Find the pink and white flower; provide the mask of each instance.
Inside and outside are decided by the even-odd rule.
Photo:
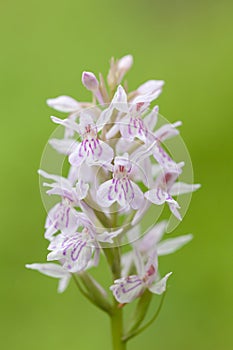
[[[78,117],[81,110],[91,106],[91,103],[81,102],[79,102],[73,98],[69,96],[62,95],[55,98],[49,99],[46,101],[49,107],[50,107],[60,112],[67,113],[69,114],[67,119],[73,121],[71,122],[75,122]],[[65,139],[67,139],[73,137],[74,133],[73,129],[66,125],[65,130],[65,136],[64,134]]]
[[[160,295],[166,290],[166,284],[169,277],[172,273],[171,272],[167,274],[161,279],[157,281],[158,273],[158,264],[157,257],[155,253],[148,257],[146,265],[144,265],[143,260],[139,252],[135,250],[135,263],[137,271],[137,275],[132,275],[115,280],[113,285],[110,288],[115,298],[118,302],[122,304],[129,303],[139,297],[144,293],[146,289],[149,289],[152,293]]]
[[[180,167],[176,167],[178,168],[174,172],[174,170],[162,172],[157,178],[154,185],[152,189],[151,189],[145,193],[145,198],[149,201],[157,205],[162,205],[166,202],[174,216],[179,220],[182,220],[179,210],[180,207],[176,200],[172,199],[173,194],[175,196],[186,193],[192,192],[198,189],[200,186],[199,184],[191,185],[180,182],[175,183],[175,182],[180,174]]]
[[[148,142],[148,137],[151,141],[150,132],[154,127],[157,121],[158,110],[158,106],[154,107],[154,109],[150,113],[146,115],[146,113],[151,102],[158,97],[162,90],[161,91],[162,84],[160,84],[160,88],[158,87],[155,91],[144,94],[138,95],[133,101],[127,102],[127,95],[124,89],[121,87],[117,88],[120,92],[118,103],[119,104],[115,104],[115,108],[120,112],[126,114],[122,116],[121,114],[120,114],[111,130],[108,132],[107,137],[112,137],[119,129],[121,134],[124,139],[133,140],[137,138],[145,143]]]
[[[122,229],[117,230],[110,232],[105,231],[101,233],[97,233],[97,230],[88,218],[83,217],[81,221],[83,228],[81,232],[76,232],[72,234],[66,234],[62,233],[55,237],[51,242],[48,249],[52,251],[48,254],[47,259],[49,261],[53,260],[57,260],[61,261],[64,268],[71,272],[80,272],[85,270],[91,266],[96,266],[99,260],[100,246],[100,242],[109,243],[113,243],[113,239],[121,233]]]
[[[99,188],[97,192],[97,199],[99,203],[102,207],[110,207],[115,201],[122,207],[130,207],[135,210],[139,208],[143,204],[144,200],[143,193],[137,184],[133,182],[130,178],[132,167],[133,165],[129,158],[128,154],[123,155],[125,156],[119,157],[115,157],[114,161],[113,172],[113,178],[103,183]]]
[[[69,155],[69,160],[72,165],[78,167],[85,162],[89,165],[95,165],[100,164],[111,163],[114,153],[111,147],[103,141],[99,139],[98,134],[111,117],[112,110],[113,109],[109,107],[102,112],[96,122],[94,121],[93,116],[90,111],[87,110],[80,113],[80,123],[78,124],[72,121],[67,119],[63,120],[55,117],[51,117],[54,122],[70,128],[72,129],[81,136],[82,140],[79,144],[78,141],[75,146],[71,152],[67,152]]]
[[[48,213],[45,225],[46,230],[45,233],[45,238],[51,240],[56,232],[60,231],[71,234],[76,231],[80,223],[80,218],[84,215],[80,213],[74,208],[81,205],[80,201],[86,197],[88,189],[88,185],[86,184],[77,182],[76,187],[73,187],[71,182],[67,179],[57,175],[49,174],[39,169],[39,174],[48,179],[51,179],[55,181],[54,183],[44,183],[43,185],[51,188],[45,193],[52,195],[57,195],[61,197],[61,202],[52,207]]]
[[[37,270],[46,275],[59,279],[59,292],[64,291],[74,273],[77,284],[85,296],[111,316],[114,312],[114,306],[106,300],[107,295],[91,275],[83,272],[98,265],[101,251],[105,256],[114,277],[118,277],[110,288],[116,300],[122,304],[129,303],[142,295],[147,290],[160,296],[166,289],[166,284],[171,272],[160,279],[158,269],[158,256],[170,254],[174,252],[192,239],[192,234],[171,238],[164,237],[167,223],[163,222],[154,226],[142,237],[141,227],[138,223],[153,204],[160,205],[167,203],[172,213],[180,220],[179,205],[175,196],[194,191],[201,186],[197,184],[191,185],[178,181],[184,163],[176,163],[163,143],[166,140],[179,134],[180,121],[170,124],[166,124],[156,129],[160,109],[156,106],[149,110],[150,104],[160,96],[164,84],[163,80],[150,80],[140,85],[135,91],[129,92],[126,81],[123,86],[119,85],[133,63],[132,55],[127,55],[118,60],[112,59],[106,84],[101,72],[98,79],[92,72],[82,72],[82,83],[92,94],[92,103],[80,102],[68,96],[61,96],[47,100],[47,104],[60,112],[68,113],[65,120],[52,116],[52,121],[65,129],[64,137],[60,139],[53,138],[48,142],[57,152],[65,155],[69,161],[69,168],[67,177],[47,173],[39,169],[39,174],[50,181],[44,183],[47,195],[59,196],[59,202],[49,210],[45,225],[45,237],[49,240],[47,264],[28,264],[27,268]],[[130,249],[123,255],[119,244],[129,243]],[[140,312],[144,315],[143,303],[139,303]],[[137,329],[139,324],[138,319],[131,329]],[[57,264],[49,262],[56,260]],[[127,340],[127,332],[124,336]],[[109,248],[108,252],[103,250]]]
[[[82,142],[78,144],[74,152],[70,154],[69,158],[69,162],[74,166],[78,167],[84,162],[88,164],[88,165],[107,164],[111,163],[112,159],[113,159],[114,155],[113,149],[106,143],[99,139],[98,132],[105,126],[102,123],[102,114],[99,120],[95,123],[92,118],[87,112],[83,112],[80,117],[79,132],[82,138]]]
[[[156,250],[158,256],[166,255],[171,254],[175,252],[181,248],[186,244],[192,240],[193,236],[192,234],[188,234],[180,236],[173,238],[167,238],[164,240],[162,240],[166,231],[167,221],[164,220],[152,227],[144,236],[140,236],[141,232],[141,228],[140,225],[134,226],[129,230],[127,234],[128,238],[128,242],[141,254],[142,259],[145,259]],[[129,251],[122,256],[122,278],[129,274],[134,262],[135,255],[133,251]]]

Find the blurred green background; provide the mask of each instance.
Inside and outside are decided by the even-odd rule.
[[[1,234],[0,343],[3,350],[92,349],[111,349],[108,320],[105,315],[86,302],[73,285],[61,296],[56,293],[57,281],[25,269],[24,263],[45,262],[47,243],[43,237],[45,213],[40,197],[37,172],[43,148],[55,126],[49,120],[51,111],[45,104],[46,98],[66,94],[81,100],[91,98],[80,83],[81,71],[86,70],[107,72],[110,56],[118,57],[130,53],[134,55],[135,63],[128,77],[131,90],[149,78],[165,79],[166,83],[163,94],[159,100],[161,113],[171,121],[183,119],[182,134],[192,158],[196,182],[202,183],[202,189],[194,195],[188,213],[176,231],[180,233],[194,232],[195,240],[183,250],[161,260],[163,272],[174,271],[164,307],[157,323],[129,344],[129,350],[140,350],[146,345],[147,349],[199,350],[233,350],[233,270],[232,201],[231,197],[232,159],[233,16],[233,2],[224,0],[200,1],[151,1],[77,1],[73,0],[9,1],[2,0],[0,4],[1,49],[0,60],[1,138]],[[103,265],[100,274],[103,281],[105,270]]]

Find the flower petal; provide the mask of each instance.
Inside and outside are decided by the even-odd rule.
[[[69,162],[72,166],[77,167],[78,167],[83,163],[87,156],[87,153],[84,152],[83,143],[83,142],[79,144],[78,145],[73,153],[72,151],[72,153],[69,156]]]
[[[172,195],[179,195],[187,193],[193,192],[200,188],[202,186],[199,184],[188,184],[181,182],[176,182],[171,188],[169,192]]]
[[[179,204],[175,201],[173,200],[172,202],[168,202],[167,200],[170,210],[177,219],[181,221],[182,219],[181,215],[178,209],[180,208]]]
[[[147,128],[144,123],[143,119],[140,118],[142,117],[133,117],[129,118],[127,115],[127,117],[122,119],[119,123],[120,127],[120,131],[123,138],[130,140],[134,140],[132,139],[137,138],[139,139],[145,143],[147,139],[147,135],[148,131]]]
[[[77,143],[75,140],[71,139],[50,139],[49,142],[50,145],[58,152],[62,154],[68,155],[73,152],[76,147],[77,147]]]
[[[168,197],[168,196],[167,192],[162,189],[163,188],[158,187],[156,188],[155,188],[146,192],[145,194],[145,198],[151,202],[158,205],[161,205],[165,203]]]
[[[98,145],[99,145],[94,151],[94,157],[95,155],[94,161],[95,161],[102,164],[107,163],[111,163],[112,160],[114,156],[114,152],[112,148],[106,143],[101,140],[98,140]]]
[[[158,255],[160,256],[169,254],[173,253],[182,247],[193,239],[193,235],[192,234],[188,234],[179,237],[167,239],[159,243],[157,247]]]
[[[153,148],[152,151],[154,157],[157,162],[166,170],[177,170],[178,173],[180,168],[179,166],[175,161],[171,159],[171,158],[163,148],[157,143],[155,143]]]
[[[63,293],[67,288],[71,278],[71,275],[70,274],[60,279],[58,286],[58,293]]]
[[[76,100],[71,97],[67,96],[61,96],[51,99],[49,99],[46,101],[49,107],[61,112],[72,112],[76,111],[80,109],[80,105]]]
[[[172,273],[172,272],[169,273],[164,276],[166,277],[164,277],[159,281],[155,283],[151,286],[150,285],[149,289],[152,293],[160,295],[164,293],[166,289],[166,284],[169,277]]]
[[[70,180],[68,180],[64,177],[54,174],[52,174],[48,173],[41,169],[39,169],[38,172],[38,174],[47,179],[53,180],[58,184],[64,185],[63,186],[68,188],[71,189],[71,185],[69,181]]]
[[[48,261],[55,260],[62,260],[63,265],[65,269],[66,269],[70,272],[78,272],[82,271],[86,269],[90,260],[91,260],[93,251],[93,247],[88,244],[88,237],[81,233],[77,233],[71,236],[68,236],[61,234],[55,238],[50,244],[48,249],[52,251],[48,254],[47,259]]]
[[[160,128],[154,133],[155,138],[159,140],[159,141],[163,141],[175,136],[179,134],[179,130],[175,129],[179,126],[183,124],[179,121],[173,124],[166,124],[164,125]]]
[[[136,275],[133,275],[128,277],[119,279],[114,282],[114,286],[113,284],[110,288],[111,292],[112,291],[115,298],[118,302],[123,304],[125,303],[129,303],[136,299],[138,297],[144,292],[145,288],[145,286],[143,282],[140,277]]]
[[[58,124],[64,126],[64,127],[72,130],[78,132],[76,133],[80,133],[79,125],[73,120],[71,118],[63,119],[58,118],[54,116],[52,116],[50,117],[52,121],[56,124]]]
[[[144,118],[144,122],[148,129],[149,130],[152,132],[154,128],[157,123],[158,118],[159,108],[158,106],[155,106],[151,112]]]
[[[79,180],[76,184],[77,197],[81,200],[85,198],[87,195],[89,188],[89,184],[86,184],[83,180]]]
[[[105,125],[108,124],[109,121],[112,115],[113,109],[110,105],[108,108],[107,108],[103,111],[102,112],[96,123],[96,128],[97,126],[98,131],[102,130]]]
[[[58,231],[59,230],[67,234],[73,234],[79,226],[79,215],[80,215],[75,209],[64,203],[59,203],[56,205],[49,211],[48,216],[46,220],[46,227],[45,238],[49,240],[51,240],[54,233]]]
[[[109,232],[106,231],[100,234],[97,234],[96,238],[99,242],[114,243],[113,238],[117,237],[123,230],[123,228],[120,229],[115,231]]]
[[[138,185],[136,185],[132,180],[131,183],[133,191],[133,198],[131,202],[129,203],[131,207],[135,210],[136,210],[143,206],[144,198],[143,192],[141,190]]]
[[[162,90],[160,89],[159,89],[155,91],[156,92],[145,94],[141,94],[135,98],[134,99],[131,103],[131,112],[133,112],[137,114],[140,114],[144,112],[149,107],[151,102],[155,100],[161,94]]]
[[[155,248],[163,236],[164,235],[167,224],[167,221],[163,221],[157,224],[151,229],[137,242],[136,243],[141,252],[145,253],[150,251],[150,250]]]
[[[122,267],[121,272],[121,276],[123,277],[127,277],[130,273],[131,268],[133,265],[133,251],[129,251],[129,252],[122,254],[121,261]]]
[[[138,87],[137,90],[138,93],[143,95],[146,94],[152,94],[159,90],[163,87],[164,83],[164,81],[160,80],[149,80]]]
[[[111,107],[116,109],[121,112],[126,113],[127,113],[129,109],[128,110],[127,95],[124,89],[121,85],[119,85],[115,94],[111,102]]]
[[[113,181],[111,180],[109,180],[100,185],[100,186],[97,192],[97,200],[102,207],[109,207],[115,202],[117,197],[117,193],[115,192],[113,186],[114,188]]]
[[[34,263],[32,264],[27,264],[26,267],[27,268],[38,271],[45,275],[56,278],[62,278],[68,275],[69,275],[68,271],[64,269],[61,265],[52,263],[41,263],[43,264],[38,263]]]
[[[133,63],[133,57],[131,55],[127,55],[118,60],[117,65],[118,76],[117,85],[120,84],[124,76],[128,71],[131,67]]]
[[[144,264],[143,259],[139,251],[136,247],[135,245],[133,253],[134,262],[136,269],[137,274],[140,276],[144,276],[145,274],[146,273]]]
[[[38,271],[45,275],[56,278],[59,278],[58,291],[60,293],[64,292],[68,285],[71,277],[70,273],[66,270],[60,265],[52,263],[45,263],[41,264],[35,263],[33,264],[27,264],[26,267],[27,268]]]

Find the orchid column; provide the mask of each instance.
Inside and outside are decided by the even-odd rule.
[[[160,278],[158,263],[159,256],[169,254],[174,252],[192,239],[192,234],[171,238],[163,239],[168,224],[166,220],[158,222],[159,216],[146,230],[142,230],[141,223],[148,210],[155,210],[167,204],[171,214],[178,220],[182,219],[177,196],[199,189],[199,185],[192,185],[179,181],[185,162],[176,162],[172,157],[172,150],[167,150],[164,146],[164,141],[179,134],[178,128],[182,122],[166,124],[156,128],[159,114],[158,106],[151,106],[161,93],[164,82],[160,80],[150,80],[140,86],[134,91],[128,93],[127,84],[121,85],[123,79],[133,62],[132,56],[128,55],[116,61],[112,58],[106,84],[101,73],[98,80],[93,73],[83,72],[82,83],[93,94],[92,102],[79,102],[68,96],[61,96],[47,101],[48,105],[56,110],[68,114],[64,120],[52,115],[51,120],[64,128],[64,138],[53,138],[48,142],[58,152],[68,158],[70,167],[66,177],[62,176],[62,169],[57,176],[40,169],[39,174],[48,181],[42,184],[48,188],[47,195],[58,197],[58,202],[49,210],[45,225],[45,237],[48,241],[47,264],[27,264],[27,268],[37,270],[44,274],[59,279],[58,292],[64,292],[71,278],[80,291],[87,299],[109,315],[111,322],[113,350],[126,349],[127,341],[143,331],[155,320],[161,307],[168,279],[171,275],[170,271]],[[112,283],[107,291],[89,272],[96,267],[103,255],[112,274]],[[157,295],[160,300],[159,306],[151,320],[145,322],[147,313],[153,295]],[[135,299],[139,300],[135,305],[135,310],[126,327],[123,321],[123,312]]]

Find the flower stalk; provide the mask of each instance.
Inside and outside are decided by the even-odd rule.
[[[118,304],[115,302],[114,310],[112,315],[111,318],[111,325],[112,345],[112,349],[115,350],[125,350],[126,348],[126,341],[123,340],[123,309],[118,307]]]

